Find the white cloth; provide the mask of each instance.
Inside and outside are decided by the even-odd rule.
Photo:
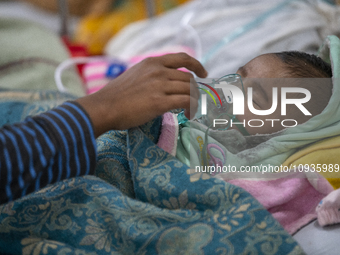
[[[336,189],[338,190],[335,190],[329,194],[321,201],[316,209],[318,220],[319,225],[323,226],[336,224],[340,223],[340,189]]]
[[[196,56],[199,60],[217,43],[228,34],[250,22],[260,15],[282,2],[278,0],[209,0],[195,0],[184,5],[155,19],[132,24],[122,31],[109,42],[106,48],[106,54],[119,57],[123,59],[128,59],[134,56],[160,50],[165,47],[176,45],[188,46],[196,50]],[[299,50],[315,54],[327,35],[334,34],[340,34],[340,7],[331,5],[319,0],[304,1],[296,0],[284,7],[279,11],[265,19],[263,23],[227,44],[205,64],[211,78],[217,78],[227,74],[236,72],[238,68],[256,56],[266,53],[288,50]]]

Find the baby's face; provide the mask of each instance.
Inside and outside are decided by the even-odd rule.
[[[281,116],[281,87],[289,87],[289,83],[282,82],[278,82],[279,78],[283,78],[286,70],[284,64],[272,54],[267,54],[256,57],[238,70],[237,73],[242,77],[244,88],[246,94],[245,99],[244,115],[238,115],[236,116],[241,123],[244,119],[246,122],[251,119],[263,120],[264,125],[260,127],[250,127],[246,123],[246,129],[251,135],[258,134],[270,134],[281,130],[285,128],[281,125],[281,121],[285,119],[293,119],[297,120],[299,124],[307,121],[310,117],[304,115],[299,110],[294,108],[290,109],[294,105],[287,105],[287,116]],[[276,110],[271,114],[262,116],[253,114],[249,109],[247,103],[248,94],[247,96],[248,87],[252,87],[253,92],[252,95],[252,103],[255,109],[260,110],[267,110],[272,107],[273,97],[273,87],[277,87],[278,93],[278,102]],[[275,122],[267,121],[271,119],[280,120]],[[260,125],[259,122],[254,122],[253,125]],[[293,125],[294,123],[290,122],[286,125]]]

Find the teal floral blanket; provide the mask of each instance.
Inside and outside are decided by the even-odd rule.
[[[98,155],[96,175],[75,178],[56,183],[16,201],[0,206],[0,254],[6,254],[129,254],[257,254],[303,254],[302,250],[293,239],[279,224],[252,196],[242,189],[205,174],[195,172],[156,145],[161,125],[161,117],[140,127],[125,131],[111,131],[97,139]],[[35,107],[21,98],[22,105],[15,108],[16,113],[11,116],[21,116],[47,109],[44,103],[40,109],[38,101],[34,100]],[[5,115],[9,100],[2,100],[0,95],[0,112]],[[52,103],[55,95],[51,94],[49,98]],[[7,118],[7,124],[12,121]]]

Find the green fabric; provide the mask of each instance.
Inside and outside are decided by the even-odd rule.
[[[57,90],[54,78],[54,73],[57,66],[63,61],[70,57],[60,38],[53,33],[46,30],[42,27],[36,24],[22,20],[6,18],[0,18],[0,88],[10,89],[39,90]],[[80,78],[75,69],[66,71],[63,75],[63,82],[69,93],[78,96],[84,96],[84,90]]]
[[[208,153],[199,153],[208,151],[209,165],[216,165],[216,161],[221,166],[235,166],[237,170],[242,166],[279,166],[290,156],[302,147],[329,137],[340,135],[340,85],[339,81],[340,69],[340,41],[338,37],[334,36],[329,36],[320,50],[320,56],[331,61],[333,74],[333,93],[328,104],[321,114],[316,115],[306,122],[293,128],[289,128],[274,134],[268,135],[257,135],[245,137],[235,130],[217,131],[210,130],[209,135],[205,137],[206,127],[196,122],[191,122],[188,126],[181,129],[180,133],[180,137],[177,149],[177,156],[183,163],[190,164],[191,162],[191,167],[199,166],[203,165],[203,155]]]

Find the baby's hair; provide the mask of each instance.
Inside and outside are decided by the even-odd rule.
[[[319,114],[325,108],[329,101],[332,93],[332,83],[330,78],[332,77],[332,72],[331,65],[327,63],[319,57],[315,55],[297,51],[286,51],[284,52],[274,53],[275,56],[279,58],[286,68],[284,72],[284,76],[288,78],[314,78],[312,79],[308,79],[308,85],[306,88],[311,92],[312,98],[306,105],[312,114],[313,116]],[[327,79],[313,79],[315,78],[329,78]]]
[[[327,63],[319,57],[315,55],[297,51],[283,51],[285,52],[274,53],[274,55],[280,59],[288,68],[288,74],[292,78],[332,78],[332,72],[331,65]]]

